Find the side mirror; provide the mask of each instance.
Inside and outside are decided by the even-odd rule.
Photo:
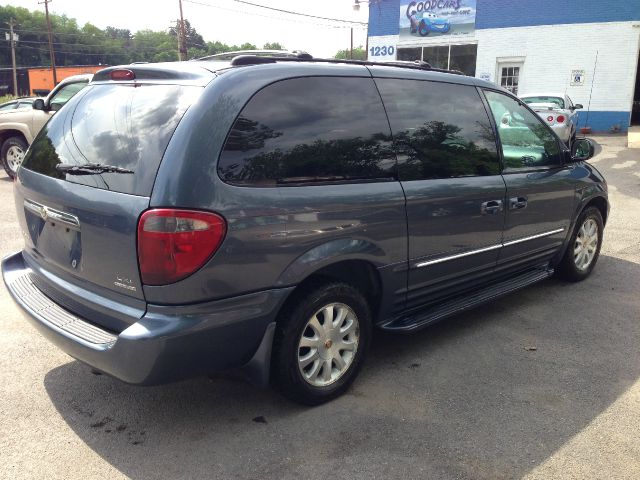
[[[32,105],[33,109],[38,110],[44,111],[45,109],[45,103],[43,99],[39,98],[35,100],[34,101]]]
[[[574,109],[583,109],[583,105],[581,104],[575,104],[574,107]]]
[[[593,157],[595,148],[593,143],[589,140],[585,138],[580,138],[575,140],[572,146],[571,151],[571,160],[575,162],[584,161],[588,160]]]

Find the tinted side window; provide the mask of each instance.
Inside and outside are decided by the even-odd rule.
[[[502,146],[505,170],[514,169],[518,170],[561,165],[561,153],[558,141],[546,125],[544,125],[540,118],[521,105],[518,101],[504,94],[492,91],[484,91],[495,119]]]
[[[490,121],[479,94],[474,87],[428,81],[393,79],[377,79],[376,82],[380,90],[390,121],[398,155],[400,180],[413,180],[492,175],[499,174],[499,164],[495,139]]]
[[[231,129],[219,160],[218,171],[222,179],[233,184],[259,186],[288,185],[313,182],[388,179],[395,175],[395,160],[388,124],[380,98],[372,80],[368,78],[306,77],[281,81],[268,86],[256,93],[244,108]]]

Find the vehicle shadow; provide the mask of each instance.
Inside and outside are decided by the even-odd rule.
[[[108,377],[91,375],[88,368],[74,361],[48,372],[43,383],[59,414],[88,446],[130,479],[162,478],[357,478],[519,478],[546,460],[608,407],[640,377],[639,325],[640,264],[603,255],[594,274],[582,284],[570,284],[551,279],[409,336],[377,333],[362,375],[348,394],[326,405],[308,409],[290,403],[270,390],[260,391],[240,381],[226,378],[193,380],[160,387],[130,387]]]
[[[638,176],[640,173],[640,162],[638,162],[638,149],[631,149],[626,147],[626,136],[616,135],[609,135],[596,138],[588,137],[594,143],[594,154],[593,159],[588,162],[593,163],[596,168],[605,174],[608,184],[624,195],[631,198],[640,198],[640,182]]]

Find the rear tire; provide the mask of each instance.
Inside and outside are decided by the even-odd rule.
[[[346,391],[356,378],[365,359],[371,336],[371,313],[364,295],[351,285],[339,282],[324,284],[315,284],[302,290],[292,302],[280,313],[275,333],[272,359],[271,380],[283,395],[296,402],[308,405],[316,405],[332,400]]]
[[[595,207],[589,207],[580,214],[577,220],[566,250],[557,270],[558,276],[566,281],[577,282],[586,279],[591,273],[598,259],[601,247],[603,235],[603,222],[601,213],[599,209]]]
[[[9,137],[2,145],[0,152],[1,159],[4,170],[10,178],[14,179],[18,168],[21,164],[28,147],[27,143],[20,137],[15,136],[13,137]]]

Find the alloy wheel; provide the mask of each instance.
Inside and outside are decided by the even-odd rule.
[[[360,333],[358,319],[353,310],[343,303],[331,303],[318,310],[308,321],[301,335],[298,346],[298,364],[299,370],[306,382],[315,387],[323,387],[334,383],[346,373],[354,360],[358,347]]]
[[[18,168],[21,164],[24,158],[25,153],[23,149],[17,145],[13,145],[8,148],[6,155],[7,164],[12,171],[16,172]]]
[[[591,264],[595,256],[598,245],[599,237],[598,225],[593,218],[587,218],[582,225],[576,237],[574,247],[574,261],[577,268],[582,271],[586,270]]]

